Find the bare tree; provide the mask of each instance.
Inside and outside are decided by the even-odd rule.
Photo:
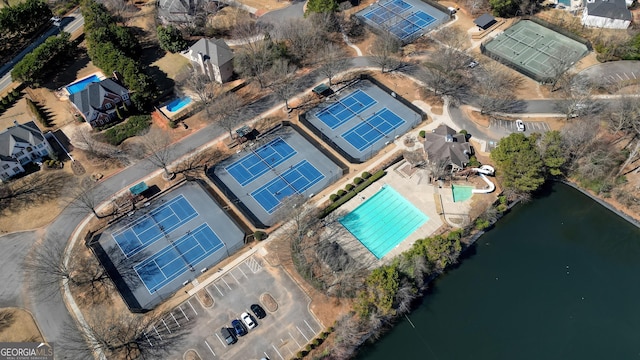
[[[636,136],[640,136],[640,106],[638,103],[637,98],[624,96],[618,98],[615,100],[610,102],[607,111],[608,115],[605,119],[611,130],[616,133],[620,131],[629,131]]]
[[[101,188],[96,186],[85,179],[85,181],[81,181],[75,186],[71,187],[71,190],[68,196],[70,198],[69,203],[70,206],[84,213],[88,211],[92,212],[96,218],[101,219],[106,218],[113,215],[114,213],[103,214],[99,213],[97,209],[101,202],[106,199],[107,195]]]
[[[513,107],[516,102],[516,97],[515,93],[522,83],[522,78],[497,64],[486,64],[477,72],[480,77],[475,87],[479,106],[482,114],[508,111]]]
[[[277,35],[279,39],[286,39],[289,52],[296,62],[303,65],[307,65],[312,63],[317,60],[317,51],[326,45],[328,41],[326,35],[326,30],[319,26],[314,26],[309,19],[292,19],[286,21],[279,26],[277,30]]]
[[[208,116],[209,114],[209,105],[214,100],[216,93],[219,88],[219,84],[211,80],[208,75],[201,73],[196,67],[190,67],[188,74],[185,78],[184,85],[190,90],[197,95],[198,99],[203,105]]]
[[[268,85],[266,75],[272,64],[273,55],[272,44],[270,40],[255,41],[251,46],[243,46],[236,54],[234,58],[235,69],[243,76],[257,81],[260,87],[264,88]]]
[[[129,165],[131,161],[127,153],[120,149],[109,144],[98,141],[93,135],[90,129],[86,127],[82,127],[75,131],[72,136],[72,143],[76,148],[81,149],[87,153],[87,155],[94,163],[100,161],[104,166],[114,162],[124,166]]]
[[[587,115],[594,115],[598,113],[602,110],[602,104],[593,98],[593,85],[587,77],[573,74],[575,75],[569,75],[563,80],[566,84],[560,88],[559,96],[562,97],[556,103],[555,108],[562,113],[565,114],[567,119],[575,118]]]
[[[299,91],[295,85],[295,72],[297,69],[294,65],[290,64],[288,60],[279,59],[275,61],[270,73],[273,79],[270,86],[276,96],[285,103],[285,107],[287,112],[291,110],[288,102],[291,96],[295,95]]]
[[[32,206],[49,200],[58,198],[70,181],[71,177],[68,173],[58,172],[38,172],[7,182],[0,183],[0,213],[13,209],[17,209]]]
[[[182,174],[188,177],[196,177],[202,174],[206,169],[209,164],[217,163],[223,159],[225,155],[218,149],[214,148],[196,152],[191,151],[189,156],[178,163],[172,168],[172,172],[176,174]]]
[[[332,43],[330,43],[321,50],[319,55],[321,60],[321,64],[318,70],[321,74],[328,78],[329,86],[332,86],[332,80],[336,75],[345,70],[349,62],[349,59],[345,57],[344,53],[342,51],[339,47]]]
[[[227,92],[216,99],[210,106],[210,110],[211,120],[219,126],[228,131],[231,138],[233,138],[233,131],[236,126],[242,122],[242,113],[241,109],[244,104],[243,99],[235,93]]]
[[[153,128],[140,138],[141,142],[143,153],[147,160],[164,171],[164,177],[171,180],[175,175],[168,168],[174,155],[169,134],[162,130]]]
[[[131,314],[109,311],[96,311],[86,316],[84,323],[78,325],[81,331],[82,335],[76,331],[65,331],[61,343],[65,353],[79,358],[88,353],[103,352],[108,359],[155,359],[164,358],[180,344],[188,336],[191,329],[189,322],[179,325],[172,321],[168,312],[158,312],[154,314]],[[158,326],[162,322],[167,325],[168,331],[163,331],[164,326]],[[161,336],[152,330],[153,326],[160,330]],[[66,324],[67,328],[76,326],[72,324]]]
[[[383,33],[376,37],[372,46],[373,54],[373,61],[381,67],[381,72],[390,71],[396,69],[401,63],[398,57],[401,45],[400,41],[389,31],[384,31]]]

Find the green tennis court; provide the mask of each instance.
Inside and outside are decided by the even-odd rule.
[[[507,64],[512,66],[524,74],[540,81],[554,76],[568,69],[588,53],[588,46],[529,20],[521,20],[491,40],[484,44],[485,52]]]

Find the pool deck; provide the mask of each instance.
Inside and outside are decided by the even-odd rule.
[[[81,78],[77,79],[70,83],[62,87],[63,91],[67,98],[71,95],[68,90],[67,87],[78,82],[91,77],[94,76],[98,77],[100,81],[104,80],[107,78],[102,72],[98,71],[90,74]]]
[[[387,169],[387,175],[364,190],[343,205],[332,216],[331,221],[355,209],[367,198],[371,197],[386,184],[392,187],[427,216],[429,220],[392,250],[379,260],[354,237],[350,233],[346,232],[343,238],[338,240],[343,248],[354,258],[361,259],[372,267],[376,267],[388,262],[396,256],[410,248],[416,240],[428,237],[437,232],[445,223],[438,209],[443,208],[448,215],[459,215],[468,214],[470,209],[470,201],[454,203],[450,187],[439,188],[429,183],[427,178],[421,170],[408,177],[396,169],[404,164],[401,162]],[[342,226],[336,222],[334,226]]]

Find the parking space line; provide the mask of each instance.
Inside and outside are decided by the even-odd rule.
[[[312,329],[312,328],[306,320],[304,320],[305,324],[308,326],[312,333],[313,334],[315,335],[316,333],[316,331]]]
[[[238,280],[234,275],[232,271],[230,271],[229,274],[233,277],[236,282],[237,284],[238,282]]]
[[[164,319],[161,319],[161,320],[163,323],[165,327],[168,331],[170,333],[172,333],[168,326],[167,325]]]
[[[191,321],[190,320],[184,311],[181,306],[177,307],[179,308],[183,315],[187,320],[187,321]]]
[[[195,309],[191,303],[190,304],[190,300],[187,300],[187,301],[196,315],[198,315],[197,311]]]
[[[204,340],[205,343],[208,348],[212,353],[215,357],[216,356],[215,352],[213,350],[206,340]]]
[[[170,313],[170,314],[174,320],[178,327],[180,327],[180,325],[177,321],[177,320],[173,314],[173,312]]]
[[[616,73],[616,74],[620,80],[625,80],[619,75],[621,74]]]
[[[242,274],[244,277],[248,279],[247,275],[245,274],[243,270],[239,267],[238,268],[238,269]]]
[[[266,358],[269,358],[269,356],[266,352],[262,352],[264,353]]]
[[[272,343],[272,347],[280,357],[282,359],[280,360],[284,360],[283,356],[282,356],[278,350],[277,350],[273,344]]]
[[[227,346],[222,340],[219,336],[218,333],[215,333],[216,336],[223,346],[226,348]]]
[[[637,78],[634,72],[632,70],[632,73],[631,73],[634,79],[638,79]]]
[[[161,340],[163,340],[156,327],[154,326],[152,326],[155,332],[160,339]]]
[[[629,75],[625,72],[624,74],[628,81],[630,79]]]
[[[212,299],[214,298],[212,293],[208,290],[208,287],[205,287],[204,289],[209,295]],[[224,296],[223,294],[222,296]]]
[[[298,329],[298,330],[306,340],[308,343],[309,339],[303,332],[302,332],[298,326],[295,327]]]
[[[301,346],[299,342],[294,338],[290,332],[289,333],[290,337],[293,339],[296,344],[297,344],[298,348],[301,348]]]
[[[144,335],[148,342],[150,346],[153,346],[153,344],[148,337],[146,333],[147,332],[143,332]]]
[[[229,284],[224,280],[225,279],[221,277],[220,279],[226,284],[230,291],[231,290],[233,289],[229,286]]]
[[[220,294],[221,296],[225,296],[224,295],[221,291],[217,286],[215,283],[213,284],[214,286]]]

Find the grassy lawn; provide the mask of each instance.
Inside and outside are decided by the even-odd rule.
[[[179,54],[166,53],[166,55],[152,63],[151,66],[157,66],[161,70],[167,74],[167,77],[174,79],[177,74],[189,64],[189,60],[185,57]]]
[[[9,0],[7,1],[9,5],[9,6],[13,6],[20,3],[24,1],[25,0]],[[1,1],[0,2],[0,8],[6,7],[5,0]]]
[[[44,340],[31,314],[25,310],[17,308],[2,308],[0,311],[0,341],[7,342],[40,342]]]

